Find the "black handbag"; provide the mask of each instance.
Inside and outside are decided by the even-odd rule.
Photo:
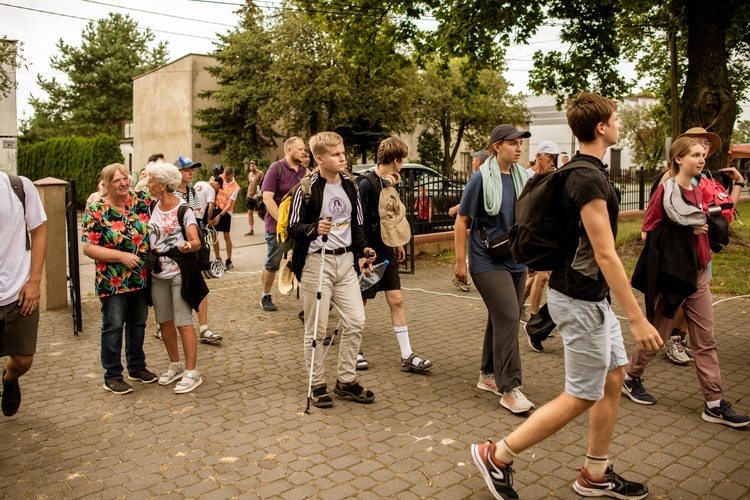
[[[482,241],[485,245],[489,253],[494,260],[502,261],[512,256],[511,255],[509,240],[509,233],[505,233],[495,237],[489,238],[483,226],[479,226],[479,234]]]

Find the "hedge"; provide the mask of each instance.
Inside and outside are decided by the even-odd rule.
[[[118,140],[112,136],[102,134],[92,138],[70,137],[53,138],[42,142],[28,145],[19,145],[17,153],[18,174],[33,180],[52,177],[67,181],[76,179],[77,203],[81,208],[90,194],[97,190],[98,179],[102,169],[107,165],[113,163],[123,163],[124,159],[121,153]]]

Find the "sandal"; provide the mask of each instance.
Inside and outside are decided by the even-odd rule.
[[[334,393],[338,396],[347,399],[360,403],[369,403],[373,401],[375,397],[373,392],[364,388],[356,381],[349,383],[343,383],[337,380],[337,383],[334,389]]]
[[[328,408],[333,406],[333,400],[327,392],[327,386],[324,384],[313,389],[311,399],[314,406],[320,408]]]
[[[356,370],[366,370],[369,368],[369,364],[365,358],[364,357],[362,352],[361,352],[357,354],[356,364],[355,366]]]
[[[206,329],[205,331],[199,334],[199,340],[204,343],[216,343],[221,341],[223,337],[219,334],[213,333],[210,329]]]
[[[402,371],[411,372],[422,373],[428,371],[432,367],[432,363],[430,360],[420,359],[419,363],[416,365],[412,362],[414,358],[418,357],[414,352],[407,358],[402,358],[401,363]]]

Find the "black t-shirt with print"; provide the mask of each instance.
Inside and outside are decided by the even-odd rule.
[[[614,188],[607,178],[606,166],[597,158],[579,153],[570,159],[571,164],[583,156],[598,165],[599,169],[585,168],[578,168],[570,171],[565,181],[563,197],[563,209],[566,215],[565,234],[576,235],[563,250],[565,254],[565,265],[553,271],[549,283],[550,288],[576,299],[591,301],[599,301],[608,296],[609,287],[596,262],[591,244],[581,221],[580,212],[582,207],[596,199],[605,199],[612,233],[616,237],[619,208],[618,198]]]

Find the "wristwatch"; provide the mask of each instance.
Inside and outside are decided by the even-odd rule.
[[[734,185],[737,186],[741,187],[739,188],[743,188],[745,187],[745,183],[744,181],[742,182],[734,181]]]

